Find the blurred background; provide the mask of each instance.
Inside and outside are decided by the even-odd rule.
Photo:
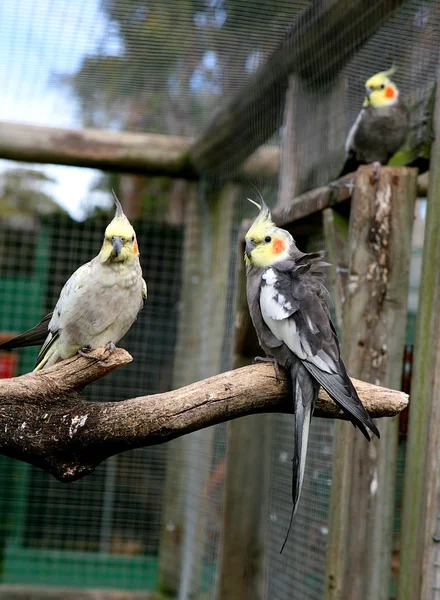
[[[90,400],[117,400],[169,390],[250,362],[258,350],[251,335],[238,347],[241,292],[244,278],[240,243],[243,221],[256,213],[245,197],[256,197],[255,185],[270,206],[278,206],[282,190],[291,198],[336,179],[344,160],[344,140],[362,105],[365,79],[395,64],[395,81],[411,111],[411,134],[392,164],[428,168],[440,30],[440,3],[434,0],[379,2],[256,0],[17,0],[0,2],[0,339],[5,339],[34,325],[53,308],[62,286],[72,272],[99,252],[104,229],[114,213],[110,189],[115,189],[137,233],[149,297],[143,312],[121,343],[133,356],[135,361],[85,390]],[[62,484],[33,466],[0,456],[0,598],[15,598],[19,586],[27,586],[23,598],[67,597],[66,589],[97,590],[125,591],[123,598],[238,598],[228,587],[224,566],[225,541],[243,507],[249,506],[252,555],[259,581],[249,583],[247,598],[281,600],[324,599],[328,523],[334,452],[334,422],[326,419],[313,419],[305,484],[292,535],[282,556],[279,552],[290,518],[290,491],[293,425],[289,415],[268,415],[243,418],[238,431],[225,423],[157,447],[134,450],[109,459],[78,483]],[[426,202],[423,190],[416,201],[402,387],[409,390],[422,255]],[[296,105],[299,166],[294,188],[286,190],[280,175],[291,75],[295,71],[305,89]],[[134,168],[129,149],[127,165],[120,157],[120,169],[110,168],[83,136],[85,128],[115,133],[120,148],[135,146],[124,134],[140,135],[137,154],[151,155],[159,166]],[[389,575],[388,598],[396,597],[407,413],[400,418],[393,514],[393,561]],[[27,349],[18,353],[0,353],[0,376],[9,378],[32,370],[38,349]],[[326,247],[321,223],[294,235],[302,251]],[[228,463],[242,466],[246,475],[241,490],[233,479],[227,484]],[[316,117],[326,104],[337,107],[330,127]],[[80,146],[87,147],[89,169],[73,157]],[[69,137],[64,130],[51,144],[49,127],[72,130]],[[174,167],[169,165],[180,148],[187,159]],[[252,453],[256,443],[264,449],[264,463]],[[241,508],[227,499],[233,488]],[[53,164],[45,158],[44,143],[49,145]],[[101,160],[102,170],[89,168]]]

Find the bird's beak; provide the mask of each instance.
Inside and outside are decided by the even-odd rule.
[[[121,252],[122,248],[123,248],[124,242],[123,238],[119,236],[113,236],[112,240],[112,244],[115,257],[118,257]]]
[[[249,260],[250,258],[251,260],[251,254],[256,245],[254,241],[252,240],[247,240],[245,246],[245,253]]]

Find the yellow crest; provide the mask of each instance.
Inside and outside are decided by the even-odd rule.
[[[264,202],[264,200],[260,197],[261,203],[260,204],[249,198],[247,199],[259,209],[260,211],[247,233],[245,237],[247,239],[254,239],[259,240],[264,237],[268,227],[274,226],[271,216],[270,210]]]

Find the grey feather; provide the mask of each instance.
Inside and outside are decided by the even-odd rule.
[[[42,319],[38,325],[23,333],[0,345],[0,350],[8,350],[18,348],[40,345],[44,342],[48,334],[48,324],[52,317],[52,313],[50,313]]]
[[[290,522],[280,553],[282,553],[288,538],[291,528],[298,506],[304,479],[310,424],[316,400],[318,395],[319,387],[308,372],[302,365],[300,361],[296,361],[290,371],[292,382],[294,401],[295,424],[294,439],[294,453],[292,463],[292,501],[293,503]]]
[[[410,114],[400,97],[394,105],[374,108],[370,106],[362,109],[351,130],[347,139],[345,163],[339,177],[356,170],[360,164],[369,164],[376,161],[385,166],[391,158],[404,145],[409,130]]]
[[[308,427],[320,384],[325,389],[353,423],[370,440],[367,428],[379,437],[379,432],[363,406],[348,376],[340,354],[338,338],[330,317],[327,303],[330,296],[323,283],[322,269],[326,264],[321,253],[303,254],[293,245],[289,259],[275,264],[268,268],[256,268],[251,265],[247,269],[247,294],[250,313],[260,344],[267,355],[274,357],[278,363],[289,370],[292,380],[294,410],[296,419],[295,432],[292,492],[293,505],[292,520],[296,511],[304,476],[303,467],[305,463],[303,459],[307,450]],[[275,275],[262,278],[270,268]],[[286,316],[280,319],[280,306]]]

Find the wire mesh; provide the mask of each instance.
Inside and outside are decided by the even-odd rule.
[[[171,3],[160,0],[20,0],[0,3],[0,119],[74,128],[89,126],[115,130],[165,133],[197,137],[246,85],[252,85],[259,69],[284,41],[296,19],[311,7],[308,24],[317,20],[320,4],[307,1],[225,0]],[[64,486],[32,467],[0,457],[0,538],[3,582],[136,589],[168,588],[181,600],[199,592],[215,599],[218,587],[224,496],[226,425],[160,447],[137,450],[109,459],[85,480]],[[240,204],[248,189],[222,195],[223,186],[240,168],[240,160],[265,141],[280,149],[287,79],[280,76],[281,85],[268,89],[253,88],[242,130],[212,153],[216,179],[209,168],[198,185],[129,177],[119,180],[126,206],[132,206],[149,293],[147,305],[123,343],[136,361],[89,388],[90,400],[112,400],[168,390],[232,367],[235,292],[239,225],[252,212]],[[305,53],[301,71],[308,74],[307,100],[298,107],[306,174],[301,190],[336,177],[335,162],[322,147],[340,153],[345,135],[362,104],[366,78],[396,63],[395,81],[411,107],[411,132],[406,149],[426,158],[433,84],[438,61],[440,2],[411,0],[372,26],[376,3],[354,15],[331,38],[316,30],[310,43],[321,43],[321,54]],[[2,184],[0,236],[0,332],[24,331],[52,308],[62,285],[74,269],[97,253],[107,218],[98,212],[80,224],[57,210],[56,202],[76,216],[99,200],[99,190],[109,190],[110,180],[89,172],[41,167],[38,171],[56,177],[54,205],[45,181],[30,182],[21,172]],[[325,554],[333,439],[332,424],[322,421],[313,422],[304,490],[291,537],[282,557],[278,555],[290,515],[290,469],[292,424],[288,417],[276,417],[272,444],[266,594],[272,600],[323,597]],[[337,68],[342,45],[352,54],[342,70],[345,105],[330,129],[324,124],[319,131],[316,89],[324,96],[320,57],[330,55],[330,68]],[[5,375],[30,371],[37,351],[27,350],[1,358],[0,372]],[[254,181],[270,206],[276,203],[279,184],[256,176]],[[413,266],[410,311],[415,316],[417,279]],[[296,41],[290,37],[283,58],[296,50]],[[275,80],[286,66],[278,63],[273,66]],[[231,203],[233,215],[218,207]],[[227,222],[226,231],[219,235],[220,222]],[[2,165],[4,180],[11,166]],[[358,39],[370,37],[360,48]],[[19,188],[25,178],[28,189]]]

